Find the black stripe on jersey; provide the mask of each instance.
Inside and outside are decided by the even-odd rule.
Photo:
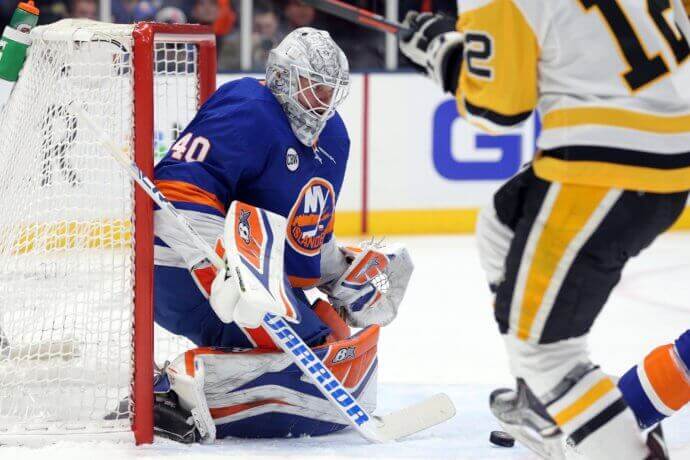
[[[542,151],[542,156],[555,158],[568,161],[584,161],[601,162],[659,169],[671,169],[682,168],[690,166],[690,152],[667,154],[659,154],[648,152],[600,146],[570,146]]]
[[[527,119],[531,115],[532,111],[523,112],[516,115],[504,115],[490,110],[486,108],[474,105],[466,99],[464,102],[467,112],[474,116],[486,119],[497,125],[509,127],[520,123]]]
[[[599,429],[625,410],[628,407],[622,397],[609,406],[588,422],[572,433],[570,437],[575,445],[577,445],[590,435]]]

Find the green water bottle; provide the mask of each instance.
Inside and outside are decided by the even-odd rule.
[[[28,48],[31,44],[30,31],[38,23],[39,11],[35,6],[32,0],[27,1],[19,3],[13,14],[9,25],[6,26],[0,39],[0,108],[5,105],[18,78],[19,73],[25,61]]]

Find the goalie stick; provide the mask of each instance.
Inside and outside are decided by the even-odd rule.
[[[381,417],[371,416],[328,369],[313,351],[304,342],[284,319],[270,313],[266,313],[261,324],[272,339],[284,352],[288,354],[303,373],[308,376],[314,386],[330,401],[353,428],[362,436],[371,442],[378,443],[396,440],[429,428],[452,418],[455,414],[455,406],[446,394],[438,394],[419,403]],[[185,217],[181,214],[155,185],[126,154],[113,143],[101,129],[97,127],[82,107],[72,104],[78,116],[96,136],[99,142],[163,211],[173,218],[196,246],[205,253],[208,259],[219,271],[225,267],[225,262],[196,231]]]

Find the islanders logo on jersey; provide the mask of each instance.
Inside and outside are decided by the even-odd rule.
[[[303,187],[292,208],[288,217],[287,240],[289,245],[300,254],[311,256],[318,254],[326,236],[332,232],[334,221],[335,193],[332,184],[325,179],[316,177],[312,179]]]

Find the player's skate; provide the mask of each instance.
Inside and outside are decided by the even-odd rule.
[[[555,460],[565,460],[565,454],[563,448],[563,434],[556,424],[530,390],[522,379],[517,379],[517,390],[505,389],[498,389],[493,391],[490,397],[490,407],[493,414],[497,418],[503,429],[521,443],[544,459]]]

